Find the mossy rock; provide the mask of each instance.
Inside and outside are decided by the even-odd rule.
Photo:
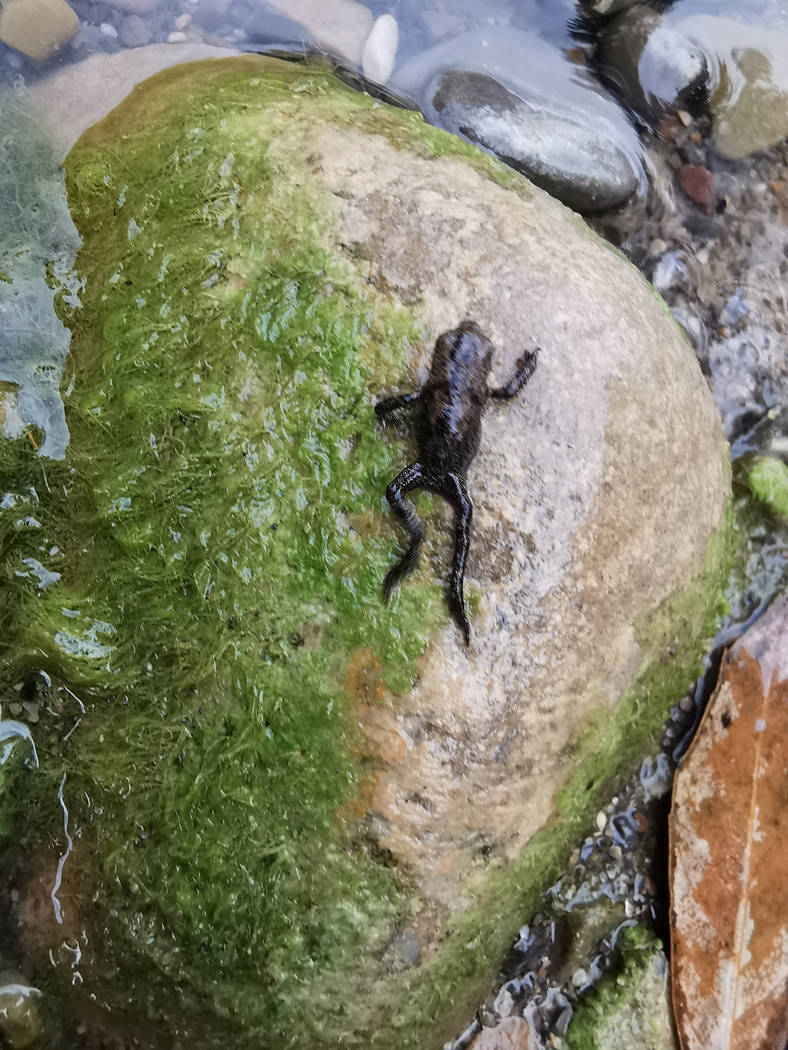
[[[328,72],[249,56],[170,69],[147,82],[81,139],[66,161],[71,213],[84,242],[76,263],[86,279],[81,308],[59,306],[72,332],[71,368],[63,388],[72,443],[63,464],[40,458],[27,438],[0,442],[0,549],[8,585],[0,616],[0,699],[37,698],[39,770],[21,769],[0,784],[13,852],[14,925],[51,1015],[153,1047],[436,1047],[462,1024],[516,928],[619,773],[630,768],[690,679],[715,615],[726,559],[727,456],[715,410],[691,352],[647,284],[560,205],[469,145],[340,85]],[[473,485],[477,510],[468,581],[474,643],[466,653],[444,607],[447,532],[437,503],[421,502],[434,544],[391,608],[379,591],[401,538],[384,511],[383,489],[413,450],[374,425],[374,397],[419,382],[435,336],[470,315],[496,340],[502,376],[525,346],[542,344],[539,370],[517,401],[489,412]]]
[[[781,460],[774,457],[760,457],[755,459],[748,472],[748,479],[750,488],[754,496],[768,506],[776,517],[788,521],[788,466]]]
[[[673,1022],[670,1000],[668,964],[661,943],[643,928],[624,930],[621,937],[620,956],[612,971],[579,1005],[566,1036],[567,1050],[677,1050],[678,1045]]]

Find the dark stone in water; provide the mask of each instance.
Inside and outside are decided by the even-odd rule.
[[[419,101],[426,118],[493,153],[571,207],[584,212],[608,209],[626,200],[644,179],[639,138],[626,116],[584,66],[571,63],[560,49],[533,35],[509,27],[491,26],[455,37],[405,63],[395,71],[389,86]]]
[[[649,122],[656,122],[670,109],[681,104],[705,83],[709,71],[703,51],[683,34],[667,26],[658,12],[639,4],[614,18],[600,33],[596,57],[602,75],[629,106]]]
[[[625,154],[588,124],[534,105],[510,91],[493,78],[483,74],[464,71],[446,71],[440,78],[432,103],[441,124],[494,154],[568,205],[581,211],[602,210],[625,201],[637,188],[638,178]]]

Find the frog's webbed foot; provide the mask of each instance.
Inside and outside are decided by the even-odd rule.
[[[498,399],[510,399],[515,397],[532,376],[535,370],[540,349],[538,346],[535,350],[526,352],[518,359],[516,372],[505,385],[495,388],[488,388],[488,396]]]
[[[448,474],[440,491],[456,511],[455,548],[452,569],[447,594],[447,599],[450,613],[463,634],[465,645],[470,644],[470,628],[464,600],[464,578],[466,561],[469,547],[473,508],[466,486],[464,478],[456,474]]]
[[[407,575],[414,570],[418,562],[419,552],[424,536],[423,527],[411,503],[404,498],[405,493],[418,488],[426,487],[427,480],[421,463],[416,461],[405,468],[386,488],[386,497],[394,513],[409,534],[410,539],[407,549],[399,561],[386,575],[384,583],[384,598],[388,601],[395,586]]]
[[[375,404],[374,409],[377,416],[381,419],[390,413],[404,407],[412,405],[418,401],[422,395],[421,390],[404,395],[391,397],[382,399]]]

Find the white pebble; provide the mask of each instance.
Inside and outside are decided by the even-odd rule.
[[[172,43],[178,43],[186,41],[186,34],[180,31],[176,31],[170,33],[167,38],[167,42]]]
[[[101,23],[100,27],[100,31],[103,36],[113,39],[118,39],[118,31],[111,23]]]
[[[607,822],[607,817],[604,811],[600,810],[597,814],[595,823],[597,828],[600,832],[604,830]]]
[[[362,56],[362,67],[364,75],[376,83],[385,84],[392,74],[398,45],[398,26],[395,18],[389,14],[383,14],[376,20],[364,45]]]
[[[174,24],[177,30],[184,30],[189,26],[192,20],[192,15],[188,13],[184,13],[177,17]]]

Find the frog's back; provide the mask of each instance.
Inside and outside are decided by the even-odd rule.
[[[466,321],[456,329],[444,333],[437,341],[429,378],[423,390],[419,427],[420,458],[427,468],[464,472],[477,452],[480,440],[481,418],[487,399],[487,383],[492,361],[493,346],[474,322]]]

